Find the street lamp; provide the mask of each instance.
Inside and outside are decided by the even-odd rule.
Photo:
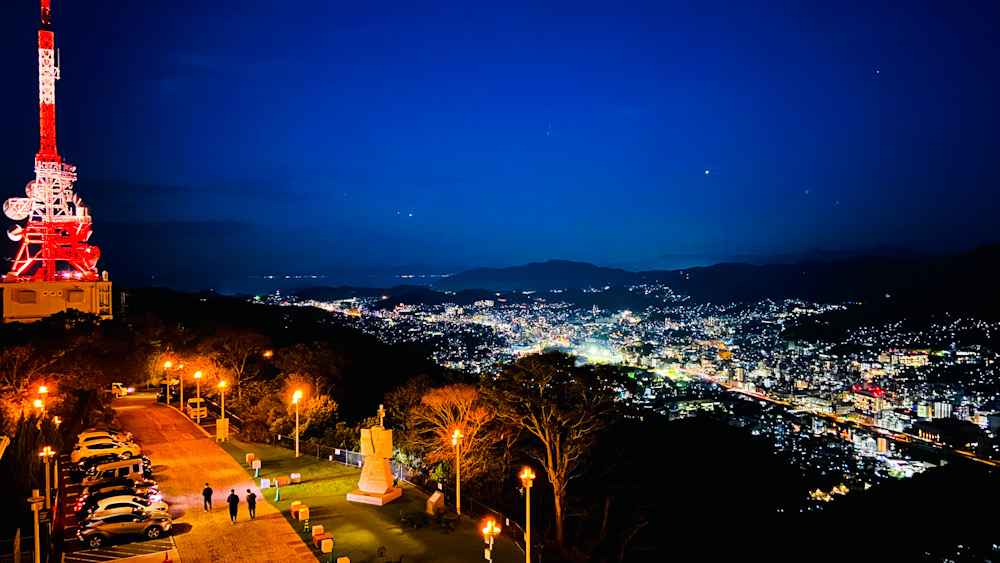
[[[302,395],[301,391],[296,390],[293,396],[293,404],[295,404],[296,412],[296,418],[295,441],[295,457],[299,457],[299,411],[298,402]]]
[[[452,436],[452,443],[455,447],[456,451],[456,511],[459,516],[461,514],[460,497],[460,444],[461,440],[465,436],[456,428]]]
[[[179,398],[180,402],[179,407],[183,413],[185,404],[184,401],[183,373],[183,370],[179,370],[179,376],[180,394]],[[183,365],[180,366],[182,369]]]
[[[201,417],[200,413],[201,411],[200,388],[200,380],[203,374],[199,371],[195,371],[194,378],[196,379],[197,393],[198,402],[197,400],[196,418],[199,425],[201,421]]]
[[[221,394],[221,418],[217,422],[216,427],[217,439],[228,440],[229,428],[228,419],[225,415],[225,397],[226,381],[220,381],[219,386]]]
[[[218,386],[221,391],[221,418],[225,420],[225,405],[224,401],[226,384],[226,382],[221,380]]]
[[[485,552],[485,559],[488,561],[492,561],[492,551],[494,544],[494,540],[495,536],[499,535],[501,531],[500,527],[493,519],[489,519],[486,526],[483,529],[484,539],[487,546]]]
[[[535,475],[529,467],[525,467],[520,477],[522,484],[526,492],[526,513],[525,536],[525,559],[526,563],[531,563],[530,550],[531,546],[530,533],[530,490],[532,486]]]
[[[166,371],[173,365],[170,361],[164,361],[164,378],[166,381],[166,394],[165,398],[166,400],[166,404],[169,405],[170,403],[170,379]]]
[[[45,505],[46,509],[51,508],[51,497],[50,493],[51,489],[51,482],[50,477],[51,473],[50,468],[50,461],[56,452],[52,450],[50,446],[45,446],[42,452],[38,453],[41,458],[42,456],[45,466],[45,481],[46,485],[45,494]]]
[[[40,399],[36,399],[34,402],[34,406],[39,409],[40,413],[40,416],[43,416],[45,411],[43,401]]]

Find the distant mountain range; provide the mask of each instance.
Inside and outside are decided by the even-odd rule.
[[[827,303],[876,300],[889,298],[954,307],[958,310],[998,309],[998,293],[995,288],[1000,256],[1000,244],[983,245],[968,253],[944,257],[928,256],[916,258],[858,258],[837,262],[806,261],[793,264],[774,264],[759,266],[747,264],[724,264],[680,270],[631,272],[622,269],[602,268],[590,264],[555,260],[502,269],[482,268],[455,274],[433,284],[435,290],[454,292],[475,289],[498,291],[524,290],[547,291],[658,283],[668,286],[676,293],[690,296],[693,301],[722,303],[792,298]]]
[[[665,254],[655,258],[609,264],[608,266],[633,271],[666,270],[676,270],[727,263],[734,263],[756,265],[781,264],[793,264],[805,261],[815,261],[832,262],[864,257],[893,258],[917,258],[931,256],[933,254],[909,248],[889,246],[877,246],[869,248],[850,250],[825,250],[816,248],[796,253],[761,255],[737,254],[697,254],[689,255]]]

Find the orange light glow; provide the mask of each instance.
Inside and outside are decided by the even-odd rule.
[[[165,361],[164,364],[164,369],[169,369],[172,365],[173,364],[169,361]]]
[[[484,535],[489,536],[495,536],[500,534],[501,530],[499,526],[495,521],[491,519],[487,523],[486,527],[482,531]]]
[[[193,377],[197,379],[202,377],[202,373],[200,371],[196,371]]]
[[[41,385],[39,388],[39,393],[42,394],[46,394],[48,391],[46,386],[45,385]]]
[[[302,396],[302,392],[298,390],[293,394],[293,404],[297,404],[298,400],[303,397]]]
[[[454,433],[452,436],[452,443],[453,445],[457,445],[460,439],[464,438],[464,437],[463,433],[462,435],[459,429],[455,429]]]

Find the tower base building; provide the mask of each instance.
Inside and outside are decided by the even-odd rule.
[[[67,310],[74,310],[98,315],[102,319],[112,319],[112,301],[111,282],[105,277],[99,281],[66,280],[62,281],[33,281],[29,283],[8,282],[5,278],[2,284],[3,322],[33,322]]]

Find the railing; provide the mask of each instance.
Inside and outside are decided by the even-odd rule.
[[[20,555],[19,560],[22,562],[34,562],[34,536],[20,537]],[[15,553],[15,543],[13,539],[5,540],[0,541],[0,563],[13,563],[18,560]],[[47,560],[44,548],[43,551],[43,560]]]
[[[503,535],[510,537],[523,551],[524,547],[524,530],[518,522],[507,517],[502,513],[481,503],[467,495],[462,495],[462,509],[464,515],[477,519],[493,518],[501,527]],[[391,472],[395,479],[409,484],[429,494],[439,491],[444,495],[446,503],[454,505],[455,495],[454,484],[437,482],[429,478],[424,472],[390,460]],[[299,455],[306,455],[322,460],[358,468],[363,466],[364,456],[359,452],[317,444],[313,442],[299,440]],[[294,436],[275,434],[269,434],[269,444],[291,450],[296,449]]]

